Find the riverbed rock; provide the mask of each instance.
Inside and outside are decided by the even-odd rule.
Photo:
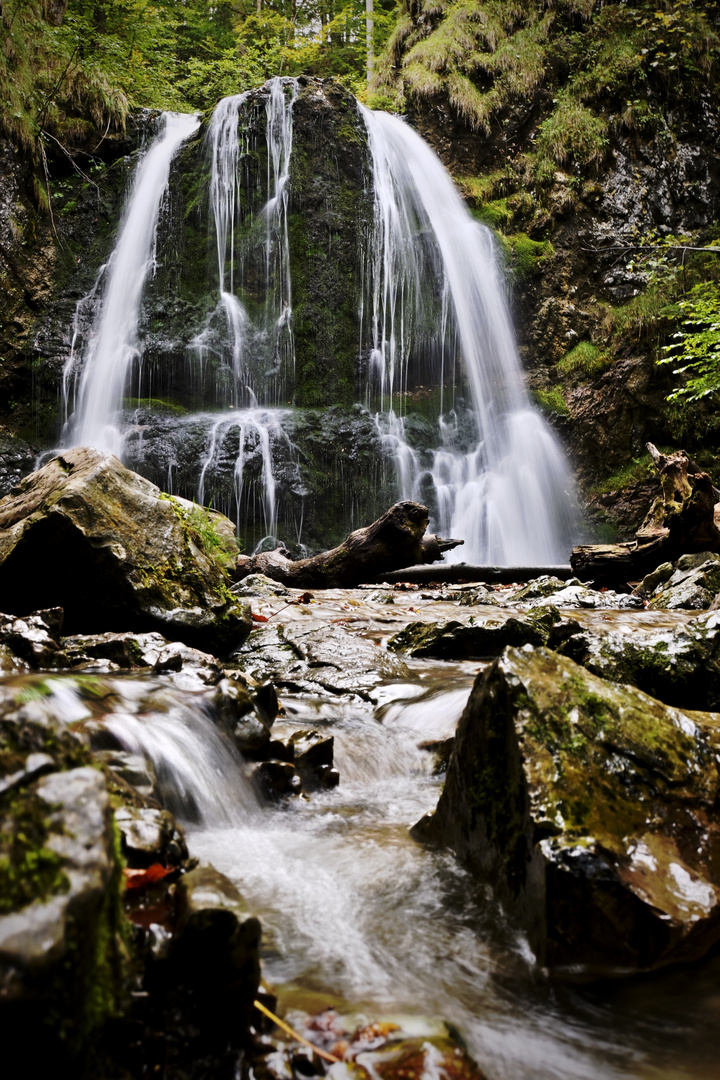
[[[369,701],[372,689],[384,681],[407,678],[408,673],[405,664],[398,658],[381,649],[373,642],[338,626],[308,620],[302,623],[273,624],[253,631],[248,640],[233,656],[247,674],[258,681],[272,680],[277,687],[314,692],[319,688],[334,694],[355,694]]]
[[[640,629],[623,625],[616,629],[610,628],[601,634],[584,627],[558,645],[557,651],[582,665],[595,674],[610,681],[630,684],[670,705],[697,710],[720,710],[720,612],[709,612],[676,626]]]
[[[154,630],[214,653],[225,653],[246,639],[252,625],[248,610],[230,594],[227,570],[237,549],[232,524],[220,515],[164,495],[148,481],[127,469],[114,456],[86,447],[66,451],[26,478],[0,502],[0,588],[6,610],[22,615],[40,607],[62,606],[65,612],[65,629],[71,633],[137,630]]]
[[[82,1053],[101,1031],[106,1020],[120,1009],[124,999],[126,958],[121,938],[123,918],[120,906],[120,868],[115,850],[112,817],[103,775],[94,768],[83,766],[65,771],[54,771],[37,782],[0,795],[3,882],[0,921],[0,1020],[5,1036],[4,1049],[10,1060],[23,1060],[31,1074],[36,1064],[61,1061]]]
[[[698,959],[720,939],[720,823],[715,812],[720,791],[717,756],[720,745],[720,716],[672,709],[636,689],[609,683],[544,648],[528,651],[509,648],[476,682],[459,725],[445,785],[436,811],[415,826],[415,836],[449,846],[480,880],[488,883],[525,931],[538,963],[574,977],[615,975]]]
[[[461,620],[451,620],[442,623],[412,622],[388,640],[388,650],[408,652],[411,656],[444,659],[479,659],[496,656],[508,645],[522,646],[527,645],[537,646],[547,644],[552,628],[561,621],[559,612],[551,606],[540,612],[521,616],[512,615],[505,618],[492,617],[484,620],[471,616]]]
[[[374,1080],[420,1080],[424,1077],[442,1077],[446,1080],[483,1080],[484,1074],[459,1041],[454,1028],[440,1020],[416,1015],[408,1016],[396,1015],[376,1018],[370,1022],[364,1019],[360,1026],[353,1029],[354,1016],[341,1016],[331,1010],[325,1013],[309,1017],[304,1023],[295,1018],[306,1038],[342,1059],[327,1071],[334,1080]]]

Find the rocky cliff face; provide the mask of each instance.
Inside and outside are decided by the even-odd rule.
[[[293,539],[302,524],[304,541],[320,546],[340,539],[361,520],[373,518],[377,500],[387,505],[396,497],[391,465],[385,463],[380,435],[370,413],[358,405],[360,373],[358,367],[363,285],[363,246],[373,224],[367,137],[354,97],[333,83],[301,78],[286,99],[293,98],[288,212],[271,238],[265,209],[275,190],[273,151],[267,132],[268,87],[249,93],[241,106],[242,178],[233,244],[236,281],[251,329],[245,328],[243,359],[252,392],[233,388],[233,361],[226,314],[221,303],[212,197],[212,135],[209,117],[176,154],[160,216],[152,271],[146,281],[138,327],[143,356],[134,365],[125,417],[127,463],[163,487],[194,499],[214,421],[208,412],[222,406],[244,408],[257,400],[289,409],[269,432],[269,450],[274,463],[279,519],[286,539]],[[82,344],[92,330],[99,276],[116,242],[138,155],[157,131],[160,116],[147,112],[136,115],[125,139],[118,138],[79,175],[62,156],[51,162],[51,218],[37,213],[23,184],[24,165],[9,146],[3,159],[8,179],[0,210],[1,256],[16,275],[3,324],[5,406],[0,415],[0,479],[3,494],[33,467],[41,450],[58,445],[64,421],[75,406]],[[263,498],[266,431],[251,426],[243,462],[243,517],[253,546],[269,529]],[[237,430],[230,424],[217,437],[217,453],[206,475],[215,501],[240,519],[237,467]],[[292,327],[282,327],[285,280],[291,280]],[[418,417],[419,438],[428,435]]]

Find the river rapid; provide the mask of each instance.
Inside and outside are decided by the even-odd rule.
[[[197,761],[196,797],[201,820],[186,823],[190,853],[231,877],[263,924],[263,980],[278,996],[280,1010],[301,1027],[306,1016],[330,1008],[372,1020],[400,1015],[443,1019],[455,1027],[491,1080],[581,1080],[715,1078],[720,1051],[720,957],[689,968],[621,982],[581,986],[557,983],[536,967],[526,942],[506,922],[490,896],[470,878],[450,853],[426,849],[411,839],[407,828],[435,806],[444,779],[436,770],[436,755],[426,748],[452,735],[482,661],[409,660],[402,678],[358,675],[355,693],[332,688],[327,654],[303,676],[277,674],[282,713],[273,729],[283,735],[308,728],[333,737],[340,784],[335,790],[291,799],[278,808],[258,804],[238,760],[220,755],[209,762],[217,782],[200,778],[206,763]],[[348,634],[357,644],[358,656],[371,644],[383,658],[386,638],[409,621],[457,617],[462,608],[431,592],[386,593],[336,590],[317,595],[312,604],[284,608],[285,598],[253,599],[253,611],[302,632],[313,633],[335,633],[339,664]],[[678,623],[690,614],[583,610],[570,613],[588,627],[632,630]],[[187,755],[202,756],[197,747],[181,752],[185,765],[172,764],[174,734],[171,727],[155,740],[153,755],[182,788]],[[476,608],[480,619],[497,617],[493,608]]]

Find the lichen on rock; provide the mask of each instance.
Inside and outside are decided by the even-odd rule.
[[[539,963],[570,975],[615,975],[699,958],[720,939],[720,831],[714,810],[720,789],[717,764],[720,730],[716,715],[671,709],[636,689],[609,683],[543,648],[527,652],[509,647],[476,683],[459,724],[445,786],[436,811],[415,826],[415,835],[451,847],[479,879],[490,883],[525,931]]]

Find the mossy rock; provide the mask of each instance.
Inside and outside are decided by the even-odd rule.
[[[125,923],[121,907],[119,844],[103,773],[89,766],[90,754],[52,707],[41,708],[42,684],[35,680],[40,698],[24,695],[22,679],[0,688],[0,974],[4,986],[0,1010],[7,1051],[15,1061],[20,1053],[28,1069],[70,1060],[86,1062],[108,1020],[123,1011],[128,978]]]
[[[716,753],[720,747],[720,725],[715,714],[680,712],[633,688],[611,684],[544,648],[528,651],[509,648],[476,682],[459,724],[444,790],[435,813],[415,826],[416,836],[449,846],[481,881],[492,884],[501,900],[525,930],[538,962],[573,977],[618,975],[699,958],[720,940],[720,829],[715,810],[720,788]]]
[[[661,700],[667,704],[684,708],[715,711],[720,709],[720,613],[710,612],[678,626],[634,630],[632,635],[610,629],[600,636],[585,628],[563,642],[558,650],[600,677],[616,682],[628,683]]]
[[[123,466],[114,456],[88,448],[69,450],[23,480],[13,494],[0,501],[0,584],[5,608],[17,614],[54,606],[65,609],[65,629],[71,633],[116,630],[158,630],[170,637],[214,653],[226,652],[243,641],[252,627],[249,614],[230,592],[228,572],[237,551],[232,524],[221,516],[162,495],[158,488]]]
[[[546,645],[552,628],[560,619],[559,612],[550,605],[542,611],[521,617],[509,616],[502,619],[495,616],[483,621],[472,616],[463,620],[452,620],[442,623],[413,622],[389,639],[387,646],[391,651],[404,651],[415,657],[447,659],[477,659],[497,656],[508,644],[520,647],[527,645],[533,646]]]

